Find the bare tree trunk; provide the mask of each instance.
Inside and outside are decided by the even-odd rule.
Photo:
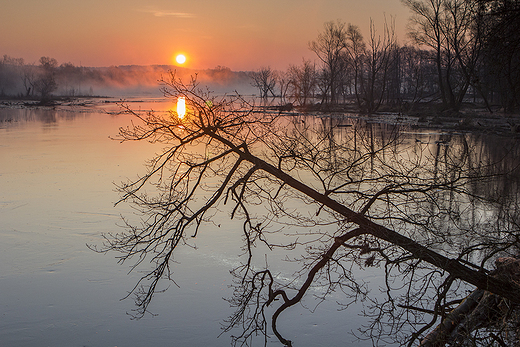
[[[454,277],[476,286],[478,288],[486,290],[510,300],[515,303],[520,304],[520,285],[516,283],[487,275],[482,272],[474,270],[464,265],[455,259],[448,258],[422,245],[411,239],[381,225],[374,223],[362,214],[357,213],[326,195],[322,194],[268,163],[253,155],[240,147],[237,147],[226,139],[215,133],[211,133],[210,136],[227,145],[244,160],[253,164],[258,168],[271,174],[293,188],[299,191],[334,211],[346,217],[348,221],[358,225],[365,234],[369,234],[395,245],[401,247],[411,253],[415,258],[420,259],[446,271]]]
[[[465,298],[463,302],[446,316],[439,325],[422,340],[419,347],[434,347],[445,346],[446,343],[461,345],[471,337],[470,333],[479,328],[494,325],[507,324],[510,309],[518,310],[518,304],[513,304],[503,303],[504,298],[482,289],[477,289]],[[491,277],[504,279],[512,283],[519,283],[520,275],[520,260],[513,258],[499,258],[497,261],[497,268],[493,273]]]

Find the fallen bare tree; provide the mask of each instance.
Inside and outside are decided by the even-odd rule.
[[[445,317],[441,323],[422,340],[419,346],[424,347],[441,346],[446,344],[455,345],[471,345],[470,341],[475,345],[476,336],[472,336],[472,332],[483,329],[490,330],[489,337],[499,345],[504,346],[512,345],[516,346],[520,345],[518,340],[520,325],[520,320],[518,308],[503,297],[482,289],[476,289],[469,295],[453,310]],[[497,268],[491,275],[520,285],[520,260],[515,258],[498,258],[497,263]],[[499,337],[505,332],[506,339]],[[493,334],[494,329],[500,334]]]
[[[148,259],[155,265],[134,288],[138,317],[145,314],[161,280],[171,278],[170,264],[176,248],[204,226],[210,227],[213,214],[229,206],[230,217],[243,220],[244,255],[242,266],[232,270],[237,279],[233,297],[228,300],[237,311],[227,322],[226,332],[239,330],[232,343],[248,345],[254,336],[274,334],[283,345],[292,345],[276,325],[280,315],[304,298],[311,287],[320,289],[322,298],[335,291],[343,292],[347,301],[363,298],[372,304],[365,314],[374,322],[362,330],[375,343],[392,340],[410,346],[422,340],[423,345],[442,345],[460,340],[463,329],[449,333],[443,328],[433,329],[436,324],[449,322],[448,314],[472,288],[498,298],[515,313],[520,302],[520,285],[516,280],[495,274],[493,262],[500,257],[516,257],[520,249],[516,200],[500,200],[491,192],[489,183],[514,169],[513,163],[498,170],[497,162],[482,148],[475,152],[471,139],[463,137],[430,143],[403,139],[398,126],[387,126],[389,131],[380,132],[374,124],[366,127],[339,127],[339,120],[331,117],[316,118],[259,111],[239,96],[217,98],[199,89],[195,82],[185,85],[172,74],[164,84],[166,97],[184,97],[189,111],[183,119],[174,112],[166,115],[125,110],[141,120],[135,126],[119,130],[121,140],[160,142],[166,149],[150,161],[147,172],[141,177],[120,186],[121,202],[130,202],[144,214],[140,225],[128,224],[125,232],[105,236],[103,251],[118,251],[122,262],[134,259],[136,268]],[[504,343],[518,337],[518,329],[506,324],[501,326],[488,324],[466,330],[462,343],[498,341]],[[273,249],[284,250],[300,263],[300,269],[288,283],[276,278],[263,256]],[[370,297],[362,281],[354,275],[354,268],[382,268],[385,275],[385,296],[381,299]],[[268,318],[267,309],[275,309]]]

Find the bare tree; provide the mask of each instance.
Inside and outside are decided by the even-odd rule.
[[[416,102],[432,99],[436,94],[437,90],[435,81],[436,68],[431,59],[431,51],[418,49],[412,46],[404,46],[400,48],[400,81],[403,96],[409,104],[409,111]]]
[[[477,62],[480,56],[481,46],[480,30],[475,30],[476,19],[479,8],[476,1],[468,0],[401,0],[404,4],[410,8],[413,14],[409,34],[416,43],[429,47],[435,51],[435,63],[437,67],[437,79],[441,98],[445,107],[458,111],[469,87],[472,82],[479,88],[478,80],[475,79]]]
[[[19,82],[18,77],[20,70],[22,70],[24,66],[24,60],[21,58],[15,58],[5,55],[0,59],[0,95],[5,95],[17,91],[18,83]]]
[[[488,94],[490,99],[494,99],[503,107],[506,112],[511,113],[520,110],[520,39],[518,33],[520,29],[520,2],[504,0],[480,0],[480,25],[478,29],[483,33],[483,53],[484,57],[477,79],[483,85],[484,93]]]
[[[383,37],[377,34],[373,21],[371,19],[370,24],[370,36],[365,55],[365,67],[361,81],[361,93],[363,102],[360,104],[361,110],[370,114],[378,110],[383,101],[385,94],[388,81],[388,73],[392,60],[394,52],[397,46],[393,24],[389,26],[385,21],[383,32]]]
[[[250,73],[250,77],[253,79],[253,83],[252,83],[254,87],[258,88],[260,93],[260,97],[266,99],[271,93],[271,96],[276,96],[274,89],[276,85],[276,72],[269,67],[263,67],[258,70]]]
[[[41,98],[41,102],[47,102],[52,94],[57,88],[57,83],[55,78],[55,74],[58,64],[56,59],[47,57],[40,57],[40,70],[39,77],[35,80],[34,87],[35,91],[39,93]]]
[[[354,92],[358,106],[361,108],[363,102],[361,94],[363,82],[363,75],[364,63],[366,52],[366,46],[359,28],[353,25],[349,25],[347,32],[347,48],[345,58],[346,63],[347,61],[347,68],[354,72],[353,84],[354,88]]]
[[[35,75],[35,69],[34,65],[24,65],[22,71],[22,75],[21,77],[25,91],[25,96],[27,97],[31,96],[34,92],[36,80]]]
[[[289,82],[289,94],[296,102],[298,104],[302,106],[306,106],[314,96],[317,85],[318,76],[315,65],[310,61],[304,59],[301,66],[291,65],[288,70]]]
[[[339,21],[335,22],[326,22],[324,25],[324,31],[319,34],[317,39],[309,43],[310,48],[323,63],[323,76],[325,83],[324,98],[328,95],[330,95],[330,100],[327,101],[333,105],[337,103],[338,76],[340,75],[340,70],[343,50],[345,50],[347,42],[347,29],[344,23]]]
[[[211,221],[211,215],[229,205],[230,218],[241,218],[245,253],[242,266],[233,270],[237,280],[234,295],[230,301],[237,311],[228,321],[228,329],[240,329],[233,342],[247,345],[256,334],[269,334],[268,320],[273,333],[283,345],[292,345],[277,325],[279,316],[306,297],[311,286],[320,288],[323,300],[334,290],[344,293],[346,302],[362,298],[372,303],[364,314],[374,319],[364,332],[376,342],[388,338],[410,345],[422,338],[440,322],[446,322],[446,315],[466,294],[466,289],[477,288],[493,294],[514,313],[520,302],[520,283],[492,272],[494,261],[501,256],[516,256],[519,251],[519,215],[512,209],[502,209],[498,206],[514,206],[516,202],[501,203],[486,194],[489,183],[496,178],[497,163],[491,156],[479,157],[485,150],[474,151],[471,139],[446,137],[435,143],[403,142],[398,127],[390,126],[383,132],[374,127],[339,134],[332,118],[305,121],[256,111],[242,98],[217,99],[197,89],[196,84],[185,85],[172,75],[165,88],[166,96],[185,98],[189,111],[181,120],[176,115],[142,114],[126,109],[142,122],[119,132],[123,141],[147,141],[163,143],[167,148],[150,162],[147,173],[138,179],[120,185],[121,201],[131,202],[144,214],[140,225],[127,225],[126,232],[105,236],[106,243],[100,251],[118,251],[121,261],[135,260],[137,268],[147,259],[155,266],[144,274],[134,290],[139,315],[144,315],[161,279],[171,279],[170,265],[177,247]],[[264,252],[280,248],[300,262],[300,270],[287,282],[277,277],[264,258]],[[355,277],[355,269],[380,268],[384,273],[386,286],[384,298],[370,297],[361,279]],[[503,340],[518,333],[506,328],[487,334]],[[486,214],[478,215],[476,206],[485,207]],[[154,189],[143,189],[151,184]]]
[[[277,83],[279,87],[280,91],[280,102],[281,106],[286,105],[288,105],[287,100],[288,95],[288,91],[290,87],[291,80],[289,75],[288,72],[278,71],[277,72]]]

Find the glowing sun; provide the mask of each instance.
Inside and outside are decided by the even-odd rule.
[[[178,54],[180,55],[177,55],[175,59],[178,64],[184,64],[186,61],[186,56],[182,54]]]

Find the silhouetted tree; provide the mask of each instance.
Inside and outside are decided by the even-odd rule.
[[[276,85],[276,72],[269,67],[263,67],[258,70],[251,72],[250,76],[253,80],[252,85],[258,89],[260,93],[260,97],[266,99],[271,93],[271,96],[275,96],[274,89]]]
[[[365,52],[364,66],[360,80],[360,84],[361,102],[360,106],[362,111],[370,114],[378,110],[384,99],[389,78],[388,74],[392,60],[396,58],[394,54],[397,46],[393,25],[390,26],[385,22],[382,39],[376,32],[372,19],[370,22],[370,37]]]
[[[40,95],[42,102],[47,102],[53,92],[58,88],[57,83],[55,78],[55,74],[58,64],[56,59],[47,57],[41,57],[39,61],[40,72],[38,77],[34,83],[34,88],[36,92]]]
[[[7,95],[17,93],[19,92],[19,77],[21,69],[23,69],[24,63],[23,58],[15,58],[5,55],[0,60],[0,95]]]
[[[36,79],[36,70],[34,65],[25,65],[24,64],[21,78],[25,91],[25,96],[28,97],[33,95],[34,94]]]
[[[363,79],[366,53],[366,45],[363,39],[363,37],[358,27],[350,24],[347,30],[347,46],[348,48],[344,57],[346,64],[346,68],[353,71],[353,86],[354,92],[358,106],[361,108],[363,103],[362,94],[362,87],[364,83],[364,77]]]
[[[434,59],[437,69],[437,82],[444,107],[458,111],[468,89],[474,78],[478,61],[480,57],[480,43],[479,30],[473,30],[478,11],[475,0],[401,0],[404,4],[410,8],[413,14],[411,18],[410,37],[418,44],[430,47],[435,52]]]
[[[492,199],[484,191],[498,176],[495,157],[474,157],[482,154],[466,136],[441,138],[437,143],[403,142],[397,128],[388,125],[385,133],[375,126],[339,133],[334,119],[298,118],[259,112],[239,97],[218,99],[197,89],[196,84],[186,86],[172,74],[170,81],[165,81],[167,97],[184,96],[190,112],[182,119],[172,114],[139,113],[125,109],[141,121],[132,127],[120,129],[121,140],[163,143],[167,148],[151,160],[146,174],[120,186],[121,200],[132,203],[145,216],[139,225],[128,224],[126,232],[105,236],[106,243],[101,251],[118,251],[122,261],[135,259],[137,267],[148,259],[153,267],[144,274],[135,289],[138,316],[145,314],[161,279],[171,279],[170,265],[177,247],[203,227],[211,227],[211,216],[227,207],[232,218],[241,218],[245,253],[242,265],[232,271],[237,277],[235,292],[230,302],[237,312],[228,320],[228,329],[240,329],[233,342],[246,344],[257,334],[268,334],[268,316],[273,334],[285,345],[293,345],[279,329],[277,322],[281,314],[307,296],[311,287],[319,288],[321,300],[333,292],[343,292],[347,302],[363,299],[370,303],[365,314],[374,320],[364,332],[376,342],[386,338],[410,345],[424,337],[438,343],[445,341],[445,334],[432,340],[427,333],[438,323],[460,326],[447,315],[471,287],[481,289],[496,299],[496,305],[489,305],[490,309],[500,307],[505,309],[495,322],[516,312],[520,303],[520,284],[502,271],[492,272],[494,261],[501,256],[515,257],[520,250],[518,208],[503,209],[499,206],[515,207],[516,201]],[[292,279],[279,278],[263,257],[273,249],[280,249],[301,266]],[[474,337],[507,341],[518,337],[518,330],[506,324],[491,326],[488,321],[481,329],[466,331],[465,342]],[[379,298],[370,296],[366,286],[354,273],[368,267],[381,270],[385,278],[385,295]]]
[[[290,77],[288,73],[288,71],[277,71],[276,74],[276,80],[280,90],[280,102],[282,106],[288,104],[287,101],[288,93],[290,86],[291,80],[290,82]]]
[[[323,71],[322,78],[324,79],[323,102],[333,105],[337,103],[337,96],[341,66],[342,54],[346,47],[347,43],[347,29],[344,22],[336,21],[338,22],[326,22],[324,25],[324,31],[319,34],[317,40],[309,42],[309,47],[317,56],[323,64]]]
[[[57,85],[63,86],[62,93],[65,95],[74,96],[80,94],[80,85],[84,82],[85,78],[84,73],[84,69],[80,67],[77,67],[71,63],[62,63],[59,67],[55,69],[55,78]]]
[[[416,103],[421,101],[434,99],[438,91],[437,83],[435,83],[436,73],[436,67],[433,63],[432,55],[431,51],[421,49],[411,46],[404,46],[399,49],[399,76],[402,96],[409,105],[410,109]]]
[[[506,112],[514,112],[520,110],[520,35],[517,34],[520,30],[520,1],[514,0],[478,0],[481,11],[481,30],[483,38],[483,49],[484,61],[481,67],[481,73],[478,79],[491,97],[495,94],[499,97],[499,102]]]
[[[287,72],[288,76],[288,92],[290,96],[298,105],[305,106],[311,101],[314,96],[317,85],[318,74],[315,65],[310,61],[304,59],[302,65],[298,66],[294,65],[290,66]]]

